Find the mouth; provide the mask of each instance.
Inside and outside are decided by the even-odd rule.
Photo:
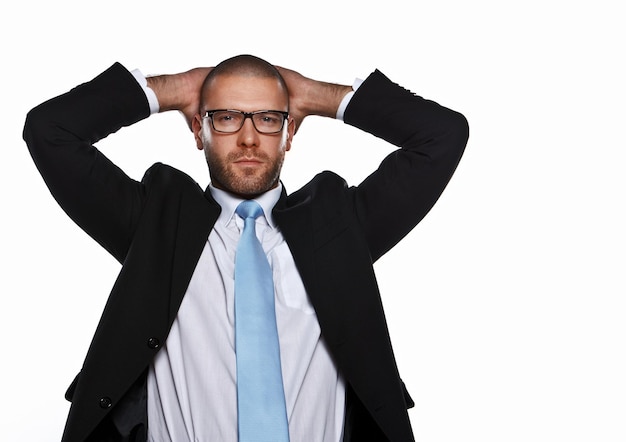
[[[253,166],[262,164],[262,160],[261,160],[257,158],[241,158],[235,161],[234,162],[234,163],[242,166]]]

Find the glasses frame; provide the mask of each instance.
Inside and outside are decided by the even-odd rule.
[[[239,132],[245,123],[246,118],[250,118],[255,129],[255,130],[261,134],[271,135],[280,133],[283,129],[288,118],[289,114],[287,111],[271,110],[261,110],[250,112],[245,112],[235,109],[212,109],[204,112],[203,118],[209,118],[213,131],[220,133],[231,134]],[[215,127],[213,119],[213,115],[218,112],[233,112],[241,114],[244,116],[238,129],[232,132],[218,130]],[[259,130],[256,125],[253,116],[259,114],[268,112],[277,113],[283,115],[283,120],[280,129],[272,132],[264,132]]]

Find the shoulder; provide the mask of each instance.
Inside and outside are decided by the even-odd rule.
[[[333,172],[327,171],[323,171],[315,176],[314,178],[299,190],[288,196],[287,201],[287,206],[293,208],[300,206],[308,206],[315,225],[319,228],[329,223],[333,223],[338,219],[354,219],[354,192],[355,188],[348,185],[344,178]]]
[[[288,204],[291,206],[304,202],[308,200],[316,205],[323,205],[333,201],[340,201],[344,199],[349,191],[349,188],[344,178],[331,171],[324,171],[319,173],[304,186],[288,196]]]
[[[158,162],[150,167],[145,173],[142,179],[142,182],[148,190],[157,189],[170,192],[186,189],[202,192],[202,189],[196,181],[187,174],[171,166]]]
[[[161,163],[155,163],[146,171],[142,180],[145,197],[145,207],[148,212],[179,210],[182,199],[191,203],[195,207],[206,204],[207,200],[204,190],[196,181],[187,174],[171,166]]]

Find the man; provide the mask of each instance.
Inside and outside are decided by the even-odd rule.
[[[238,343],[236,260],[244,223],[238,207],[242,200],[256,200],[263,211],[253,224],[271,268],[274,288],[272,313],[280,348],[281,396],[291,441],[403,441],[414,440],[406,409],[413,405],[396,368],[372,265],[414,227],[436,202],[460,160],[468,135],[466,120],[459,114],[404,90],[376,70],[354,92],[351,87],[315,81],[252,56],[237,56],[211,69],[196,69],[180,74],[145,78],[116,64],[89,82],[30,111],[23,134],[39,171],[59,204],[88,233],[123,264],[81,371],[66,393],[72,402],[63,441],[149,441],[278,440],[241,436],[242,405],[249,403],[240,399]],[[326,171],[289,196],[278,180],[282,164],[299,124],[308,115],[335,117],[399,146],[361,185],[349,188],[339,176]],[[204,191],[184,173],[159,163],[150,168],[140,183],[129,178],[92,145],[98,140],[157,111],[181,110],[193,131],[198,148],[205,151],[212,183]]]

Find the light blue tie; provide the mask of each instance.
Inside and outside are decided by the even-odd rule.
[[[237,207],[236,213],[244,219],[244,228],[237,247],[235,262],[235,336],[237,371],[238,418],[239,442],[288,442],[289,438],[287,418],[280,360],[280,353],[275,313],[274,290],[272,272],[262,247],[255,234],[255,219],[264,213],[256,201],[246,200]]]

